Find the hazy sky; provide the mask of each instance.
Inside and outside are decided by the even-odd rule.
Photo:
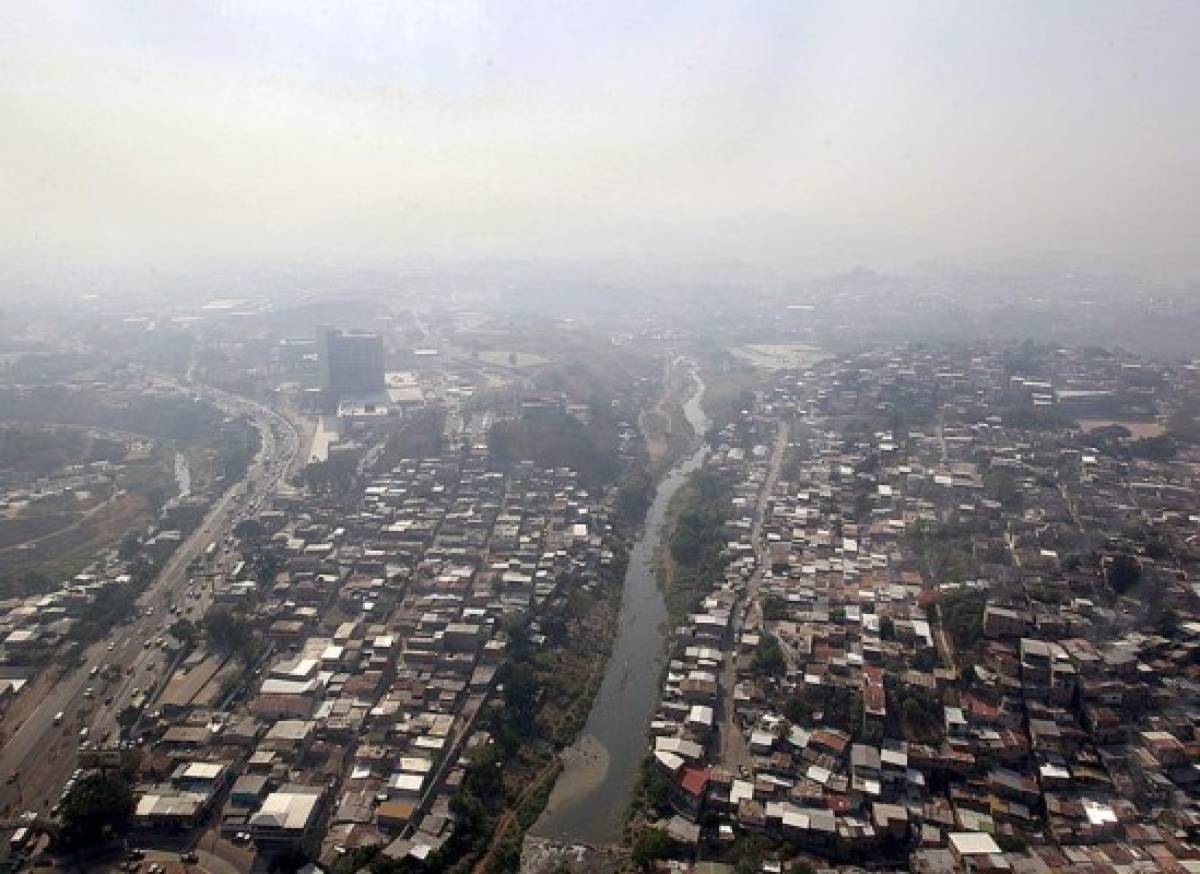
[[[464,257],[735,259],[820,268],[935,258],[958,261],[1055,251],[1200,267],[1200,2],[1143,0],[882,2],[668,2],[430,2],[83,0],[76,2],[11,2],[0,5],[0,258],[177,264],[209,259],[270,262],[310,258],[357,263]]]

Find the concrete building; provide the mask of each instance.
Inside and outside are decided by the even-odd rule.
[[[346,332],[326,327],[319,332],[321,363],[322,387],[328,396],[337,399],[345,397],[364,397],[383,393],[385,389],[384,362],[382,338],[377,333],[361,332]]]
[[[302,847],[309,844],[320,816],[324,793],[322,787],[288,785],[266,797],[258,811],[249,818],[249,833],[258,846],[276,851],[291,847]]]

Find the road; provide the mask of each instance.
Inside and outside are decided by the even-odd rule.
[[[222,543],[240,512],[258,508],[261,495],[273,491],[294,465],[299,441],[292,426],[274,411],[251,400],[213,389],[161,380],[185,391],[200,394],[230,415],[245,415],[254,421],[262,436],[260,449],[243,478],[217,498],[196,530],[182,543],[138,600],[135,619],[118,627],[86,650],[80,667],[69,670],[19,726],[4,726],[8,738],[0,754],[0,775],[18,774],[16,781],[0,786],[0,810],[32,809],[43,813],[53,804],[76,764],[82,729],[86,727],[89,742],[101,742],[106,732],[116,739],[116,715],[130,702],[136,689],[142,690],[152,681],[165,684],[168,654],[156,644],[174,618],[166,608],[172,601],[182,608],[192,605],[188,617],[198,621],[210,602],[208,587],[198,586],[199,598],[187,599],[189,563],[214,542]],[[107,688],[93,669],[100,673],[108,663],[121,668],[121,678]],[[58,725],[55,718],[61,712],[64,716]]]
[[[769,566],[769,554],[763,533],[768,503],[774,491],[789,438],[789,423],[781,420],[755,509],[752,533],[756,561],[755,567],[742,596],[734,606],[735,630],[740,631],[742,627],[758,628],[762,621],[758,592],[765,568]],[[730,648],[719,676],[720,695],[718,716],[721,722],[719,763],[733,769],[752,768],[753,760],[745,739],[738,724],[733,704],[737,675],[737,646]]]

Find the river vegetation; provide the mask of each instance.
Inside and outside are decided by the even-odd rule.
[[[663,563],[662,581],[669,614],[675,622],[690,611],[723,576],[727,562],[725,528],[732,511],[732,486],[727,476],[702,467],[692,474],[673,499],[668,516],[669,539],[666,558]]]
[[[464,873],[479,870],[493,874],[518,871],[523,837],[543,811],[561,767],[559,753],[575,740],[585,721],[609,657],[619,608],[626,560],[621,548],[605,571],[600,585],[589,591],[573,586],[534,621],[513,616],[505,626],[509,656],[499,678],[501,695],[479,715],[479,726],[486,730],[486,740],[466,752],[468,764],[462,788],[451,804],[458,825],[442,849],[420,866],[384,858],[376,847],[347,854],[334,869],[338,872],[368,871],[379,874],[415,871]]]
[[[615,453],[616,433],[607,417],[594,415],[586,426],[580,419],[564,410],[552,408],[537,414],[497,421],[488,432],[488,445],[492,458],[503,467],[521,460],[531,459],[542,467],[569,467],[579,472],[581,481],[591,486],[601,486],[611,483],[620,471]]]

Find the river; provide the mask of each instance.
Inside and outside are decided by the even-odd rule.
[[[544,813],[529,831],[535,836],[596,845],[620,841],[624,819],[647,750],[649,724],[658,703],[666,648],[668,614],[655,572],[655,562],[664,534],[664,521],[670,501],[689,475],[703,462],[707,449],[701,445],[672,468],[660,481],[641,533],[631,549],[625,578],[616,640],[604,676],[579,741],[563,754],[564,768],[554,786]],[[697,380],[697,389],[684,405],[684,413],[698,436],[704,434],[709,424],[699,405],[704,386]]]

